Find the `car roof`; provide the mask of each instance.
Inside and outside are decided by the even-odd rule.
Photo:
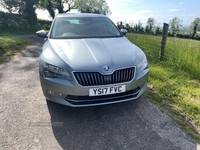
[[[84,13],[64,13],[56,15],[55,19],[56,18],[61,17],[103,17],[108,18],[104,15],[100,14]]]

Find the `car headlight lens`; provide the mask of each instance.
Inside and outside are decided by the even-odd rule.
[[[148,65],[146,57],[144,57],[144,59],[140,62],[137,64],[137,68],[138,72],[139,72],[149,67],[148,66]]]
[[[66,70],[62,68],[60,68],[56,66],[51,65],[47,63],[44,63],[44,76],[48,78],[59,78],[71,80],[71,77],[69,71]]]

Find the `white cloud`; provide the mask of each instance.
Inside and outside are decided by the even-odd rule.
[[[183,14],[180,16],[187,17],[191,17],[195,15],[193,14]]]
[[[181,5],[184,3],[182,2],[178,3]]]
[[[140,14],[141,15],[149,13],[153,13],[152,12],[151,10],[141,10],[137,12],[136,13],[136,14]]]
[[[169,12],[175,12],[180,11],[180,9],[168,9]]]

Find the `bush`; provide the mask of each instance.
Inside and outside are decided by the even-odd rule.
[[[198,35],[197,34],[194,38],[194,39],[199,40],[200,40],[200,36]]]
[[[39,27],[45,30],[49,30],[51,26],[52,21],[44,20],[39,19],[38,22]]]
[[[18,14],[16,14],[0,12],[0,31],[10,31],[8,32],[17,31],[32,31],[34,32],[41,29],[48,30],[50,29],[51,21],[43,20],[38,20],[36,25],[35,26],[31,26],[26,18],[26,16]]]
[[[182,34],[176,34],[176,37],[183,38],[185,36]]]
[[[10,31],[17,30],[22,30],[23,28],[25,31],[28,27],[29,29],[29,25],[26,19],[25,20],[23,15],[21,15],[9,13],[0,12],[0,29],[3,30],[12,30]]]
[[[190,38],[190,35],[188,34],[184,34],[184,38]]]

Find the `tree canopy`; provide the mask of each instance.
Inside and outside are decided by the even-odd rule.
[[[108,5],[107,6],[107,2],[104,0],[76,0],[75,2],[76,10],[77,8],[80,12],[85,13],[96,13],[100,14],[109,15],[111,14],[111,12]]]
[[[81,12],[84,13],[97,13],[107,15],[109,15],[111,12],[108,5],[107,4],[106,0],[0,0],[0,3],[10,12],[16,12],[20,14],[23,14],[27,19],[30,25],[35,25],[37,22],[37,16],[35,12],[36,8],[47,10],[52,18],[54,18],[56,10],[59,12],[57,13],[65,13],[71,10],[72,9],[76,9]]]
[[[169,26],[170,24],[170,30],[173,35],[179,32],[181,27],[182,27],[182,23],[181,25],[182,21],[183,20],[178,19],[180,18],[175,17],[171,20],[170,21]]]
[[[192,37],[194,37],[198,30],[199,32],[200,28],[200,18],[195,18],[194,20],[190,25],[190,29],[192,32]]]
[[[45,9],[48,10],[49,13],[52,18],[56,17],[55,16],[55,11],[58,10],[58,13],[65,13],[71,10],[72,9],[76,9],[81,12],[84,13],[97,13],[107,15],[109,15],[111,12],[107,3],[105,0],[39,0],[38,8],[45,10]],[[64,8],[64,6],[67,6],[67,8]]]
[[[76,8],[74,4],[75,4],[75,0],[39,0],[38,8],[46,10],[44,9],[47,9],[48,10],[52,18],[54,18],[52,14],[56,15],[55,14],[55,10],[58,10],[58,13],[64,13]],[[63,5],[67,5],[68,7],[67,9],[63,7],[65,6]]]
[[[1,0],[1,4],[10,12],[16,12],[20,14],[23,14],[27,19],[30,25],[35,25],[37,22],[37,16],[35,12],[36,7],[35,6],[38,2],[40,0]]]
[[[156,20],[153,18],[148,18],[146,28],[145,26],[145,31],[146,33],[150,33],[155,26]]]

